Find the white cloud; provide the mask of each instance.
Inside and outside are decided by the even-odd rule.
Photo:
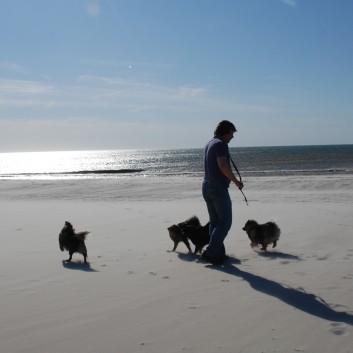
[[[282,2],[290,6],[295,7],[297,4],[297,0],[281,0]]]
[[[0,62],[0,69],[5,71],[10,72],[24,73],[26,72],[25,68],[18,64],[13,62],[6,62],[2,61],[4,62]]]
[[[54,87],[47,85],[34,81],[4,79],[0,79],[0,92],[7,95],[20,94],[30,94],[34,95],[52,92]]]
[[[268,112],[272,109],[265,105],[235,101],[221,97],[208,86],[185,85],[173,86],[154,84],[148,82],[114,77],[86,76],[79,77],[78,85],[53,86],[34,81],[12,80],[0,80],[0,102],[3,112],[2,117],[45,118],[51,119],[58,118],[64,118],[73,114],[90,118],[100,117],[122,121],[128,121],[132,119],[143,120],[149,119],[158,120],[168,118],[173,119],[200,119],[211,115],[244,114],[254,114]]]

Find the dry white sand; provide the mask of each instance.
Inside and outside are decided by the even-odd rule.
[[[1,245],[0,268],[1,298],[0,351],[10,353],[116,352],[127,353],[187,352],[200,353],[263,353],[277,352],[340,353],[353,352],[353,194],[353,179],[351,175],[334,176],[247,178],[244,191],[249,200],[249,207],[245,204],[240,193],[233,186],[231,190],[234,212],[234,224],[225,244],[231,261],[221,267],[208,265],[188,253],[184,244],[180,244],[175,253],[167,252],[174,246],[167,233],[167,227],[197,213],[202,223],[207,222],[207,212],[200,193],[200,180],[193,178],[123,178],[115,180],[17,181],[0,182]],[[282,231],[278,247],[265,253],[251,249],[246,234],[240,229],[249,217],[261,222],[275,219]],[[69,255],[59,250],[58,235],[66,219],[78,230],[85,229],[92,231],[87,240],[89,265],[82,264],[82,255],[75,254],[72,263],[62,263]]]

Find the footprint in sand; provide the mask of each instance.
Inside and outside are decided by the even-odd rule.
[[[343,279],[347,279],[351,280],[353,277],[353,275],[352,274],[348,274],[341,277]]]
[[[343,259],[346,260],[351,260],[351,259],[353,256],[353,252],[350,250],[346,251],[348,252],[348,255],[347,253]]]
[[[327,255],[325,256],[321,256],[317,257],[317,260],[324,261],[322,260],[326,260],[330,257]]]
[[[331,323],[328,331],[333,334],[339,336],[344,336],[348,335],[347,331],[346,326],[340,323]]]
[[[293,272],[298,275],[305,276],[308,274],[306,272],[298,271]]]
[[[148,273],[151,275],[154,276],[158,275],[157,274],[157,273],[152,271]]]

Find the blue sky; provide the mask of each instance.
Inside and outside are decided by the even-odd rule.
[[[17,151],[202,147],[212,135],[216,124],[223,119],[231,120],[239,130],[230,146],[254,146],[353,143],[353,1],[348,0],[52,0],[0,0],[0,152]]]

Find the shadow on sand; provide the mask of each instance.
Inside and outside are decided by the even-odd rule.
[[[239,269],[228,263],[223,266],[217,266],[207,265],[207,267],[238,277],[248,282],[253,289],[276,298],[289,305],[297,309],[317,317],[330,321],[346,323],[353,326],[353,314],[346,312],[340,312],[336,311],[327,303],[321,298],[313,294],[307,292],[303,289],[297,289],[283,285],[277,282],[265,278]]]
[[[85,272],[99,272],[91,267],[89,263],[77,262],[69,262],[65,260],[63,260],[62,263],[63,267],[67,269],[84,271]]]
[[[179,258],[183,261],[190,262],[194,262],[200,258],[200,257],[201,256],[190,253],[186,253],[176,252]],[[227,256],[227,264],[241,264],[241,262],[240,260],[236,258],[231,256]]]
[[[250,286],[255,290],[270,296],[274,297],[291,306],[308,314],[333,322],[342,322],[353,326],[353,314],[348,312],[340,312],[335,310],[321,298],[313,294],[306,292],[303,288],[296,289],[251,273],[241,270],[234,266],[234,264],[241,264],[240,260],[230,257],[224,265],[220,266],[215,266],[207,264],[206,267],[215,270],[237,277],[249,283]],[[272,258],[278,258],[292,260],[302,260],[298,257],[293,255],[277,252],[269,252],[265,253],[260,253],[261,256]],[[183,261],[192,262],[199,258],[197,255],[178,253],[178,257]]]
[[[302,260],[299,256],[281,252],[273,251],[265,251],[267,252],[261,251],[255,251],[257,252],[259,256],[266,258],[272,259],[276,259],[293,260],[300,261]]]

